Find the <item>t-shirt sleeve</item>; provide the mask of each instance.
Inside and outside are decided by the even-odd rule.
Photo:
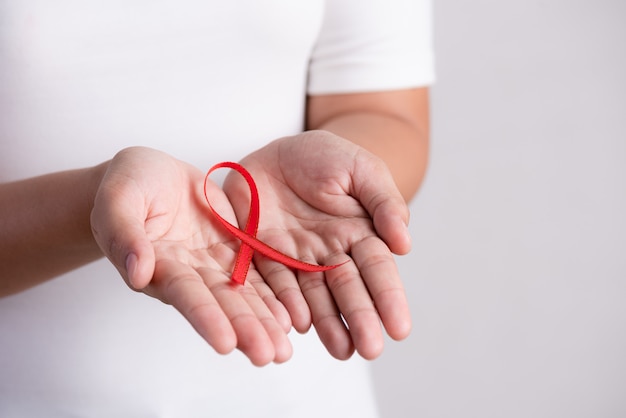
[[[431,84],[435,80],[432,28],[432,0],[327,0],[324,18],[317,42],[313,50],[309,67],[308,93],[312,95],[322,94],[383,91],[425,86]]]

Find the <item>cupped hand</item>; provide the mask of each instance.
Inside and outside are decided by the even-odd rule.
[[[389,172],[382,160],[351,142],[325,131],[313,131],[275,141],[244,158],[241,163],[255,179],[259,192],[261,214],[257,237],[280,251],[303,261],[327,265],[348,262],[335,269],[322,273],[297,272],[257,254],[254,259],[256,267],[290,314],[293,325],[299,332],[305,332],[313,322],[322,342],[335,358],[348,359],[355,350],[364,358],[373,359],[382,352],[384,339],[380,325],[381,321],[389,336],[398,340],[408,336],[411,326],[410,313],[393,254],[406,254],[410,249],[410,238],[407,231],[408,209]],[[224,187],[241,225],[245,223],[248,212],[249,196],[246,184],[236,172],[227,176]]]
[[[131,288],[143,292],[175,307],[216,351],[225,354],[238,347],[256,365],[286,361],[291,355],[291,346],[286,334],[291,326],[289,315],[255,270],[251,269],[245,286],[233,285],[230,276],[238,245],[208,212],[202,188],[204,176],[201,171],[164,153],[147,148],[136,147],[123,150],[111,160],[95,198],[91,219],[93,234],[98,244]],[[232,207],[221,189],[212,182],[207,182],[207,191],[215,208],[225,217],[234,220]]]

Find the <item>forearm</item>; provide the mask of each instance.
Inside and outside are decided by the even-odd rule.
[[[93,204],[93,198],[106,167],[104,164],[93,168],[60,172],[10,183],[0,184],[0,297],[24,290],[99,258],[101,253],[92,236],[90,225],[90,214]]]
[[[307,129],[318,129],[330,131],[361,146],[379,157],[387,164],[402,195],[408,201],[415,195],[424,177],[428,161],[429,139],[429,101],[427,88],[414,89],[392,92],[311,97],[308,102]]]

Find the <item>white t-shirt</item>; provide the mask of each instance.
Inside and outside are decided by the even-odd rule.
[[[111,158],[119,149],[136,144],[161,149],[204,170],[221,160],[237,160],[275,138],[302,131],[305,94],[386,90],[425,85],[433,80],[429,2],[420,0],[242,0],[238,1],[150,0],[0,0],[0,182],[55,171],[92,165]],[[295,354],[287,364],[256,368],[239,352],[224,356],[217,355],[174,309],[144,295],[130,291],[107,260],[101,260],[22,293],[0,299],[0,416],[5,417],[235,417],[315,417],[376,416],[374,395],[366,362],[356,358],[342,363],[330,357],[313,331],[303,336],[291,334]]]

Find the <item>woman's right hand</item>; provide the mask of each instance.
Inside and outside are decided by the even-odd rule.
[[[132,289],[143,292],[175,307],[218,353],[227,353],[237,347],[256,365],[264,365],[270,362],[284,362],[290,358],[292,350],[287,334],[292,324],[286,310],[256,271],[251,268],[245,286],[232,284],[230,276],[239,244],[216,221],[209,211],[204,198],[203,189],[204,173],[197,169],[162,152],[147,148],[135,147],[120,151],[110,163],[97,192],[91,217],[92,231],[98,245]],[[214,208],[225,218],[236,224],[234,212],[224,192],[212,182],[208,182],[207,190]]]

